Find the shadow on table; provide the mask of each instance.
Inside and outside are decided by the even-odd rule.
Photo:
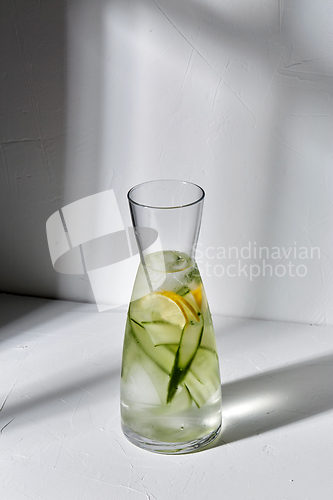
[[[30,325],[31,321],[28,317],[31,313],[35,313],[51,301],[44,299],[39,299],[32,297],[28,297],[16,295],[1,293],[0,296],[0,342],[5,336],[6,338],[8,332],[4,333],[4,328],[9,326],[11,323],[15,323],[27,317],[26,324],[32,326],[36,324],[36,320],[33,320],[33,324]]]
[[[222,431],[219,437],[210,447],[214,447],[233,442],[302,420],[333,408],[333,355],[331,354],[258,375],[226,384],[222,386],[223,400],[223,417]]]
[[[65,324],[66,319],[70,319],[72,313],[76,313],[83,309],[86,313],[90,312],[94,314],[99,314],[95,304],[85,304],[77,302],[53,300],[32,297],[7,294],[0,294],[0,346],[2,341],[12,338],[18,335],[33,331],[46,331],[59,325]]]
[[[26,394],[19,399],[11,403],[7,402],[7,396],[2,403],[0,410],[0,434],[14,420],[16,430],[23,423],[28,420],[36,420],[41,421],[49,415],[73,414],[73,404],[76,410],[79,404],[81,408],[85,403],[81,401],[82,394],[86,394],[88,398],[100,400],[109,400],[110,398],[117,397],[117,391],[119,384],[120,370],[120,366],[116,365],[112,368],[99,373],[82,375],[80,372],[76,374],[71,373],[65,374],[58,374],[61,379],[60,383],[53,377],[43,380],[43,384],[36,393],[36,382],[32,383]]]
[[[14,420],[16,428],[26,420],[42,419],[50,410],[53,415],[71,412],[71,408],[84,393],[101,400],[112,398],[118,391],[120,372],[120,361],[116,363],[110,358],[106,364],[110,369],[99,371],[98,367],[90,373],[84,373],[85,366],[65,372],[58,370],[56,366],[53,375],[39,379],[36,371],[36,381],[33,376],[27,378],[27,383],[21,396],[13,400],[10,396],[16,384],[6,393],[2,391],[0,403],[0,434]],[[66,301],[60,301],[13,295],[1,294],[0,301],[0,346],[1,352],[11,348],[11,343],[5,346],[5,342],[14,338],[21,343],[30,338],[29,333],[33,333],[33,337],[40,335],[46,335],[50,333],[54,336],[68,332],[68,336],[72,332],[77,336],[78,325],[84,320],[89,321],[89,312],[94,316],[99,314],[94,304],[85,304]],[[92,369],[91,365],[87,364],[87,370]],[[83,315],[77,314],[82,311]]]

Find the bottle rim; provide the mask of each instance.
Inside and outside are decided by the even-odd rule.
[[[197,184],[189,181],[178,180],[172,179],[162,179],[158,180],[154,180],[141,183],[134,186],[128,191],[127,196],[128,199],[131,204],[142,207],[160,210],[166,210],[183,208],[192,206],[197,204],[203,200],[205,196],[205,192],[203,188]],[[197,196],[194,197],[193,201],[189,201],[185,203],[181,203],[166,205],[160,205],[149,203],[143,203],[138,201],[133,198],[134,193],[139,189],[150,186],[153,187],[154,183],[157,186],[161,186],[162,183],[165,183],[177,185],[189,186],[197,188]]]

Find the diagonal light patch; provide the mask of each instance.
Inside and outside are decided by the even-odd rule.
[[[70,204],[61,209],[62,211],[67,228],[71,243],[73,247],[104,235],[124,230],[124,227],[120,212],[113,190],[109,190],[86,197]]]
[[[89,196],[65,206],[62,210],[64,225],[59,211],[55,212],[46,222],[46,229],[50,255],[54,269],[58,272],[66,274],[84,274],[86,268],[99,312],[129,304],[136,274],[140,261],[139,253],[133,228],[125,229],[113,190],[109,190]],[[156,231],[150,228],[139,228],[140,235],[144,237],[144,253],[161,250],[160,242]],[[152,286],[148,284],[146,272],[139,276],[141,285],[140,296],[150,293]],[[165,278],[164,274],[153,289],[157,288]],[[83,263],[80,249],[82,249]]]

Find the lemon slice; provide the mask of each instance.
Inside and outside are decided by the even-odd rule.
[[[157,292],[157,294],[164,296],[176,303],[182,312],[186,322],[187,324],[189,320],[188,315],[189,317],[189,315],[194,317],[196,321],[199,321],[199,317],[193,306],[187,301],[184,297],[180,296],[174,292],[168,291],[165,291],[161,292]]]
[[[153,292],[131,303],[130,308],[130,317],[138,323],[149,323],[164,322],[179,326],[182,330],[187,321],[187,316],[184,308],[178,300],[175,300],[174,296],[178,297],[177,294],[172,294],[172,292]]]
[[[194,290],[192,290],[192,294],[199,308],[201,309],[202,303],[202,284],[201,284]]]

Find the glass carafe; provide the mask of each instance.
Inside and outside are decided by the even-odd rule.
[[[139,249],[141,259],[128,311],[123,350],[121,381],[121,415],[123,432],[131,442],[143,448],[160,453],[186,453],[206,445],[216,438],[221,426],[221,389],[219,365],[214,330],[205,292],[194,254],[200,227],[203,203],[205,194],[202,188],[192,183],[172,180],[150,181],[134,187],[127,193],[134,230]],[[151,234],[151,230],[157,231],[156,241],[147,248],[147,234]]]

